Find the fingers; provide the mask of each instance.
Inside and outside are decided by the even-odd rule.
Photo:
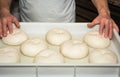
[[[2,38],[2,25],[0,20],[0,38]]]
[[[109,30],[110,22],[109,20],[106,20],[105,25],[105,36],[104,34],[105,38],[108,38],[109,36],[109,32],[110,28]]]
[[[119,31],[119,29],[115,22],[111,20],[103,20],[100,22],[100,26],[99,30],[100,34],[103,33],[104,30],[104,34],[105,38],[107,38],[111,39],[113,35],[113,26],[117,31],[118,33]]]
[[[119,29],[117,25],[113,20],[114,19],[110,19],[112,18],[108,16],[104,16],[104,17],[100,15],[99,15],[93,20],[94,21],[86,25],[89,27],[92,27],[98,24],[100,24],[99,31],[99,32],[101,36],[104,32],[104,36],[107,38],[111,39],[113,34],[113,29],[114,27],[116,31],[119,32]]]
[[[101,36],[103,33],[104,28],[105,24],[104,26],[104,21],[101,21],[100,24],[99,32]]]
[[[109,27],[109,38],[111,39],[113,35],[113,28],[115,28],[118,33],[119,31],[119,29],[116,23],[112,20]]]
[[[8,27],[9,33],[12,33],[13,31],[12,20],[10,18],[8,21]]]
[[[9,33],[12,33],[13,32],[13,28],[12,23],[14,23],[18,29],[19,28],[20,28],[19,22],[18,21],[15,17],[11,16],[7,17],[5,17],[0,19],[0,37],[6,37],[7,36],[7,32],[9,29]]]
[[[99,28],[100,33],[103,33],[104,30],[104,37],[107,38],[111,39],[113,34],[113,22],[108,20],[102,20],[100,24],[100,30]]]
[[[2,22],[2,32],[4,33],[2,33],[5,38],[7,34],[7,20],[6,19],[2,19],[1,24]]]
[[[14,16],[13,19],[13,23],[15,23],[16,27],[19,28],[20,28],[20,25],[18,21]]]
[[[93,27],[98,24],[100,23],[94,20],[92,22],[87,24],[88,27]]]
[[[111,23],[110,26],[109,35],[110,40],[111,39],[113,34],[113,23]]]

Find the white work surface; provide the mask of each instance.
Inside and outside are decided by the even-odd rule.
[[[119,63],[117,64],[96,64],[82,63],[78,63],[74,62],[63,64],[42,64],[26,63],[12,64],[0,64],[0,77],[120,77],[120,38],[116,31],[114,29],[114,35],[112,40],[111,41],[111,46],[109,48],[113,50],[114,50],[118,57],[119,61]],[[60,28],[64,28],[68,30],[75,38],[79,38],[84,34],[91,30],[96,29],[98,29],[99,26],[95,26],[94,28],[89,28],[87,27],[87,23],[37,23],[33,22],[35,23],[20,23],[21,25],[21,29],[22,29],[26,32],[31,35],[37,36],[44,37],[47,31],[53,28],[59,27]],[[0,46],[2,45],[0,42]]]

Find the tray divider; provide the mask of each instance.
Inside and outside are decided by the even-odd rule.
[[[35,66],[36,72],[36,77],[38,77],[38,66]]]
[[[118,77],[120,77],[120,66],[118,69]]]
[[[74,66],[74,77],[76,77],[76,66]]]

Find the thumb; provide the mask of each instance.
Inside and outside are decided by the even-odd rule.
[[[87,24],[87,26],[91,28],[92,27],[93,27],[99,23],[95,21],[91,21],[93,22]]]

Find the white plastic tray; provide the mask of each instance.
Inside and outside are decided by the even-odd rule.
[[[38,76],[43,77],[48,77],[50,76],[55,77],[59,75],[61,77],[94,77],[112,77],[119,77],[120,71],[120,38],[117,32],[114,30],[113,40],[112,38],[111,43],[110,49],[114,50],[118,57],[119,61],[119,63],[117,64],[98,64],[80,63],[74,63],[57,64],[43,64],[27,63],[9,64],[0,64],[0,77],[2,76],[6,77],[10,75],[10,74],[14,74],[13,75],[12,77],[17,76],[36,77]],[[57,27],[68,29],[66,30],[70,31],[73,36],[73,37],[78,38],[82,37],[82,35],[89,31],[94,29],[98,29],[99,27],[100,26],[96,26],[93,28],[89,28],[87,27],[87,23],[35,23],[31,22],[33,23],[19,23],[21,24],[21,28],[29,34],[29,35],[40,36],[44,37],[44,36],[49,29]],[[18,69],[17,71],[15,70]],[[24,69],[25,67],[25,71]],[[30,72],[30,76],[29,74]],[[11,70],[13,71],[10,71]],[[9,74],[6,74],[7,73]]]

